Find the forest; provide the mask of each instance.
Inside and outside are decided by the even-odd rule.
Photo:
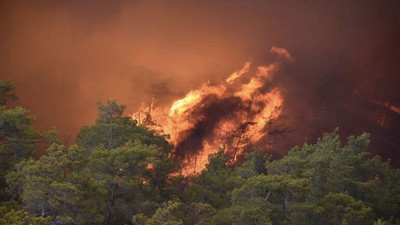
[[[284,157],[278,159],[262,149],[254,149],[240,165],[230,163],[224,153],[224,147],[214,146],[220,150],[210,156],[205,169],[198,174],[184,176],[180,172],[181,162],[172,155],[173,147],[165,137],[139,124],[130,117],[124,115],[125,105],[112,101],[98,104],[98,118],[93,125],[82,127],[76,138],[76,144],[68,147],[56,138],[56,129],[45,132],[34,129],[35,118],[29,115],[29,110],[19,107],[8,107],[8,103],[17,98],[13,84],[7,81],[0,81],[0,224],[8,225],[87,224],[121,225],[128,224],[148,225],[225,224],[265,224],[284,225],[289,224],[310,225],[314,224],[351,225],[381,225],[400,224],[400,170],[392,167],[377,155],[371,155],[368,150],[370,135],[366,133],[348,137],[346,144],[342,142],[337,129],[325,134],[315,142],[293,147]]]

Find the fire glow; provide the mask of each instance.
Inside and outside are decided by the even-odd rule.
[[[239,156],[245,153],[246,149],[255,147],[268,133],[268,126],[280,116],[284,100],[282,92],[279,88],[272,85],[274,75],[279,69],[283,60],[291,61],[293,60],[288,51],[281,48],[273,47],[270,51],[278,56],[276,61],[266,66],[258,66],[252,69],[251,62],[246,62],[242,69],[231,74],[223,84],[212,85],[208,82],[204,84],[198,89],[189,91],[183,98],[175,101],[168,107],[153,107],[153,99],[147,112],[144,108],[132,116],[140,125],[144,125],[161,134],[169,134],[171,143],[175,145],[174,155],[183,161],[182,174],[191,174],[200,172],[204,169],[208,161],[208,155],[217,152],[220,147],[224,147],[225,154],[232,163],[236,162]],[[146,112],[144,118],[142,112]]]

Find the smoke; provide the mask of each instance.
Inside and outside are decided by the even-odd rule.
[[[272,46],[285,47],[291,54],[293,62],[285,66],[274,76],[274,86],[279,87],[285,96],[285,103],[282,112],[285,118],[275,123],[276,146],[270,150],[283,155],[294,144],[314,141],[316,137],[340,125],[342,135],[357,134],[366,131],[372,133],[371,151],[391,158],[395,164],[400,165],[400,119],[398,114],[384,104],[400,108],[400,96],[398,89],[400,82],[400,29],[399,1],[302,1],[297,2],[275,1],[183,1],[153,2],[99,1],[85,0],[80,2],[39,0],[35,1],[0,1],[0,79],[10,80],[16,85],[19,98],[17,104],[27,108],[36,116],[38,128],[44,130],[56,125],[60,138],[71,144],[81,126],[93,123],[96,117],[96,101],[114,99],[126,104],[128,113],[135,112],[142,102],[148,102],[155,95],[155,105],[167,105],[208,81],[212,84],[224,82],[227,74],[240,69],[244,62],[252,60],[255,65],[266,65],[274,59],[269,52]],[[207,133],[211,126],[204,124],[194,132]],[[227,107],[241,107],[226,99]]]
[[[179,140],[176,149],[176,155],[182,157],[198,153],[198,152],[204,148],[204,141],[206,140],[211,143],[215,142],[212,138],[216,138],[214,131],[218,126],[220,122],[225,120],[230,117],[235,118],[235,114],[240,111],[249,110],[243,103],[239,97],[232,97],[220,98],[215,95],[208,95],[202,99],[202,100],[195,108],[191,114],[189,119],[193,120],[194,126],[187,130],[183,130],[179,136]],[[215,146],[217,149],[219,146]]]

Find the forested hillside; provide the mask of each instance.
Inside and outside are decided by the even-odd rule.
[[[16,98],[13,85],[8,82],[0,82],[0,224],[30,225],[61,224],[99,224],[110,225],[137,224],[141,225],[216,224],[272,224],[276,225],[297,224],[302,225],[321,224],[344,225],[400,224],[400,170],[392,168],[378,156],[368,154],[369,134],[349,137],[347,143],[341,143],[337,129],[324,135],[316,142],[291,149],[287,155],[279,160],[261,149],[254,149],[241,165],[233,165],[225,156],[223,147],[215,154],[209,155],[209,162],[200,174],[186,176],[180,175],[181,162],[173,157],[173,146],[167,142],[167,136],[160,136],[123,114],[125,106],[113,101],[98,104],[98,117],[95,124],[83,127],[76,138],[76,144],[68,147],[56,138],[55,129],[48,132],[41,132],[33,128],[35,119],[29,115],[27,110],[19,107],[10,108],[5,105]]]

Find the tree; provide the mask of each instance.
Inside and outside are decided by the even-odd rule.
[[[137,122],[130,117],[122,116],[126,105],[121,105],[114,101],[109,101],[104,105],[100,103],[98,105],[98,118],[95,124],[91,126],[87,126],[83,127],[77,136],[76,140],[79,146],[84,148],[88,157],[97,149],[109,150],[124,146],[129,143],[140,143],[144,145],[153,146],[157,151],[157,159],[151,165],[151,169],[145,171],[146,175],[149,179],[149,183],[154,191],[158,192],[161,196],[166,197],[167,193],[167,185],[170,179],[169,174],[176,170],[176,166],[174,163],[171,153],[173,146],[167,142],[164,136],[160,136],[142,126],[137,126]]]
[[[77,136],[76,140],[79,146],[83,147],[88,151],[87,154],[90,155],[93,150],[101,147],[106,149],[110,149],[123,146],[125,144],[130,141],[141,141],[141,143],[149,145],[153,144],[159,146],[161,151],[171,151],[172,147],[165,139],[163,136],[154,135],[154,132],[150,131],[145,127],[137,126],[137,122],[130,117],[122,116],[126,105],[121,105],[114,101],[109,101],[104,105],[100,103],[98,105],[98,118],[96,122],[93,126],[84,126]]]
[[[150,216],[146,216],[145,214],[136,214],[132,219],[133,224],[142,225],[162,225],[166,224],[177,225],[181,224],[194,225],[202,225],[209,224],[211,218],[215,211],[210,205],[201,203],[193,203],[185,204],[180,202],[176,200],[168,201],[161,203],[155,212],[155,213]]]
[[[182,198],[184,202],[194,202],[210,204],[213,208],[218,209],[229,207],[231,204],[229,196],[230,192],[235,188],[240,186],[244,181],[243,179],[236,175],[228,168],[227,164],[227,160],[224,155],[224,149],[220,149],[217,153],[209,155],[209,162],[206,166],[206,170],[203,170],[199,177],[194,178],[193,184],[186,189],[185,190],[181,198]]]
[[[317,206],[321,207],[322,211],[320,213],[321,216],[317,222],[322,223],[335,225],[348,224],[360,225],[365,224],[372,224],[372,209],[367,207],[360,201],[355,201],[352,197],[345,194],[336,194],[330,193],[317,201]]]
[[[9,225],[49,225],[49,218],[39,217],[33,217],[29,216],[28,212],[27,212],[23,210],[13,210],[15,209],[8,210],[8,209],[4,207],[0,207],[0,224]]]
[[[211,205],[203,203],[189,203],[187,204],[181,204],[180,210],[182,213],[182,219],[184,224],[202,225],[209,224],[212,217],[215,213],[216,211]]]
[[[12,101],[17,99],[17,96],[13,89],[15,89],[12,83],[8,81],[0,81],[0,106],[5,106],[8,101]]]
[[[8,101],[17,99],[16,98],[13,85],[9,82],[0,82],[0,201],[8,200],[9,198],[5,191],[6,185],[3,177],[12,169],[15,164],[21,160],[34,156],[38,149],[40,143],[47,143],[55,140],[55,130],[48,133],[41,133],[33,128],[33,125],[35,121],[34,117],[28,115],[28,111],[20,107],[17,107],[13,109],[8,109],[4,106]]]
[[[249,215],[253,218],[264,218],[263,215],[267,216],[270,221],[274,224],[284,224],[288,223],[288,215],[291,211],[291,206],[303,200],[308,189],[308,179],[302,178],[296,178],[284,175],[259,175],[248,179],[244,185],[236,189],[232,193],[232,197],[233,209],[238,208],[246,209],[249,212],[253,212],[250,214],[243,214],[242,220],[246,220]],[[253,210],[258,208],[259,215]],[[254,222],[253,224],[258,224],[258,222]]]
[[[54,144],[47,150],[48,156],[43,156],[38,160],[24,160],[17,164],[14,170],[7,174],[6,179],[9,186],[8,190],[16,196],[19,196],[22,203],[22,208],[26,210],[32,216],[49,218],[52,224],[68,224],[81,222],[88,212],[79,202],[87,196],[84,190],[88,190],[87,177],[80,173],[83,170],[86,163],[82,150],[75,146],[66,149],[63,145]]]
[[[334,132],[326,134],[313,145],[304,144],[302,148],[295,147],[285,156],[282,159],[273,161],[267,165],[268,173],[309,179],[309,184],[310,190],[306,202],[300,202],[295,207],[310,210],[320,210],[316,205],[318,201],[331,193],[335,194],[339,194],[343,193],[347,194],[356,201],[362,201],[366,208],[372,208],[377,217],[389,220],[391,216],[399,214],[399,195],[398,183],[397,170],[390,169],[388,163],[383,163],[379,157],[371,157],[367,150],[369,142],[369,135],[365,133],[357,137],[350,136],[346,145],[342,146],[338,133],[338,128]]]
[[[254,150],[253,152],[249,153],[246,157],[246,161],[241,165],[235,169],[235,173],[236,173],[240,176],[245,179],[248,179],[254,176],[262,174],[266,174],[266,166],[265,168],[266,163],[270,161],[271,155],[265,154],[263,153],[259,150]]]
[[[254,225],[273,225],[269,217],[269,212],[263,210],[263,208],[254,207],[253,205],[233,205],[235,206],[218,211],[216,215],[212,219],[210,224],[215,225],[239,225],[243,224]]]
[[[33,155],[34,151],[37,147],[37,145],[41,136],[39,132],[35,130],[32,126],[35,121],[34,117],[28,116],[28,111],[22,108],[18,107],[14,109],[7,109],[4,107],[0,107],[0,155],[4,160],[10,162],[1,164],[8,169],[12,164],[12,162],[16,162],[23,158],[27,158]]]
[[[302,148],[295,147],[284,157],[269,164],[267,168],[269,174],[285,174],[297,177],[310,178],[311,197],[318,198],[332,192],[336,193],[347,192],[355,195],[359,192],[359,183],[375,178],[376,172],[371,171],[367,172],[367,167],[365,166],[368,161],[369,154],[367,148],[369,141],[369,134],[363,134],[359,137],[350,137],[347,145],[342,147],[337,128],[334,132],[326,134],[313,145],[304,144]]]
[[[124,137],[116,137],[109,146],[105,147],[101,138],[91,146],[83,144],[85,146],[93,149],[89,152],[85,147],[72,146],[68,149],[58,144],[53,144],[47,151],[48,155],[43,156],[38,160],[31,159],[22,161],[16,165],[15,169],[6,176],[9,185],[8,190],[21,200],[23,208],[33,216],[43,216],[51,218],[51,223],[62,224],[76,223],[81,224],[89,223],[122,224],[129,222],[135,213],[146,211],[146,202],[161,201],[160,193],[167,183],[168,176],[174,167],[170,167],[172,160],[168,154],[170,146],[163,138],[157,136],[143,128],[139,128],[132,124],[130,118],[122,118],[118,112],[117,117],[113,117],[105,122],[99,118],[99,126],[111,125],[115,126],[114,131],[119,132]],[[88,134],[96,136],[96,132],[104,132],[96,126],[88,128]],[[141,139],[151,144],[142,144]],[[113,147],[119,141],[119,146]],[[126,131],[137,132],[132,133]]]
[[[334,225],[353,224],[357,225],[366,224],[373,224],[373,213],[371,208],[365,206],[362,201],[358,201],[346,194],[340,193],[338,194],[334,193],[330,193],[319,199],[315,203],[309,204],[300,204],[295,206],[292,214],[291,215],[291,221],[297,221],[297,224],[302,224],[306,225],[311,224],[327,224]]]
[[[164,203],[163,203],[161,207],[157,209],[154,215],[150,218],[142,214],[135,215],[132,219],[132,223],[139,225],[183,225],[183,221],[176,216],[176,215],[181,203],[177,202],[169,201]]]
[[[91,156],[89,160],[89,169],[97,186],[96,196],[102,200],[99,211],[103,212],[104,224],[116,224],[115,219],[118,218],[118,221],[130,221],[134,213],[142,210],[138,204],[152,199],[151,194],[150,180],[145,175],[147,171],[151,169],[150,165],[158,160],[158,150],[153,146],[148,146],[137,142],[135,143],[130,143],[125,146],[108,150],[103,148],[96,149]]]

